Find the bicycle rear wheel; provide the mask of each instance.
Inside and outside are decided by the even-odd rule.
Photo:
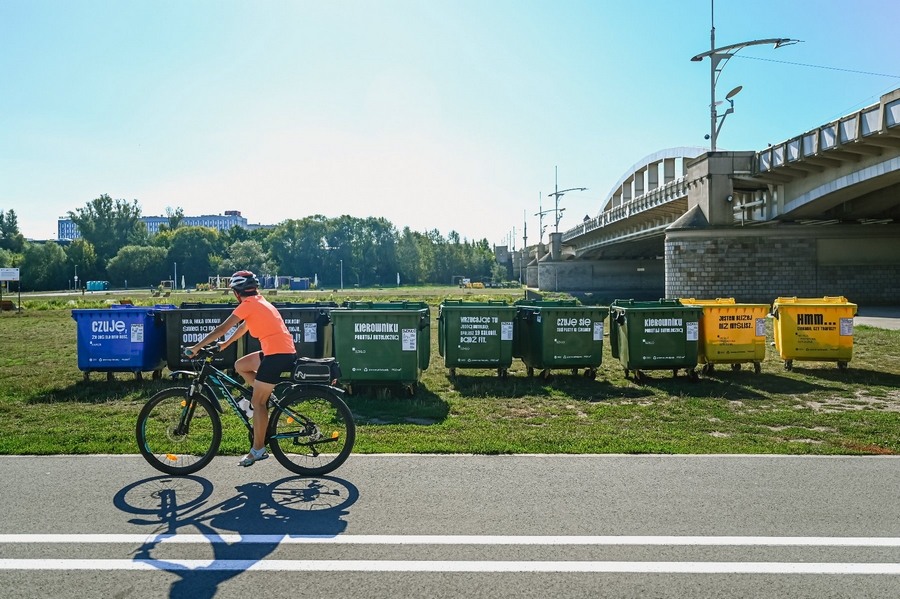
[[[275,408],[270,416],[268,427],[269,445],[272,454],[287,470],[302,475],[320,475],[328,473],[339,467],[351,453],[355,440],[355,424],[349,408],[335,393],[320,387],[296,387],[287,393]]]
[[[210,402],[201,394],[189,399],[189,388],[178,388],[165,389],[153,396],[141,410],[136,427],[137,442],[141,454],[151,466],[165,473],[175,475],[187,475],[202,469],[212,460],[218,450],[221,439],[221,422],[218,414]]]

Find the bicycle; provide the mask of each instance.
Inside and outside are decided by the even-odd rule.
[[[136,436],[140,452],[150,465],[166,474],[183,475],[195,473],[207,465],[217,453],[222,435],[220,414],[224,414],[220,399],[229,404],[248,430],[251,443],[253,438],[252,421],[239,406],[240,400],[252,398],[252,390],[212,365],[215,345],[200,349],[196,357],[204,363],[199,371],[177,371],[170,374],[171,378],[187,376],[192,378],[190,386],[165,389],[154,395],[141,410],[136,425]],[[268,407],[273,408],[268,420],[266,440],[273,456],[287,469],[297,474],[311,476],[326,474],[338,468],[351,453],[355,440],[356,427],[350,410],[341,398],[343,391],[333,386],[335,361],[298,358],[290,379],[282,382],[275,388],[282,396],[270,398]]]

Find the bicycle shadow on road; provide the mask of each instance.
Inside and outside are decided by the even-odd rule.
[[[181,578],[172,583],[168,596],[173,599],[202,599],[215,597],[220,584],[247,570],[277,549],[283,540],[291,537],[336,536],[345,531],[347,510],[358,500],[359,493],[355,486],[345,480],[331,476],[311,477],[287,477],[269,484],[253,482],[237,486],[235,495],[217,503],[209,502],[214,486],[206,478],[193,476],[181,477],[159,476],[135,482],[121,489],[112,501],[120,511],[136,515],[129,523],[153,527],[147,539],[134,553],[134,561],[175,574]],[[180,530],[183,534],[201,534],[213,552],[213,560],[198,566],[181,560],[164,558],[167,547],[175,541]],[[209,550],[204,548],[201,555],[209,555]]]

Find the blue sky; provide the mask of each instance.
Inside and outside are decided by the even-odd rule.
[[[547,209],[558,165],[559,188],[588,187],[588,191],[564,195],[561,231],[596,213],[610,189],[630,165],[663,147],[708,145],[709,62],[691,63],[689,57],[709,49],[710,0],[568,1],[187,1],[0,1],[0,210],[15,209],[26,237],[55,239],[57,218],[102,194],[140,202],[144,215],[162,215],[167,207],[181,207],[190,215],[239,210],[252,222],[272,223],[313,214],[385,217],[399,228],[456,230],[464,237],[500,244],[515,226],[518,248],[526,219],[530,244],[536,241],[540,193]],[[900,87],[898,23],[900,0],[716,0],[717,46],[769,37],[799,38],[805,43],[774,50],[769,45],[745,49],[726,66],[718,84],[719,98],[736,85],[744,85],[719,139],[720,148],[756,151],[877,101],[880,94]],[[894,78],[756,60],[761,58],[885,74]]]

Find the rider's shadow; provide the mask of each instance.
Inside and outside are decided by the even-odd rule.
[[[201,599],[214,597],[220,583],[236,576],[275,551],[287,536],[335,536],[345,531],[347,510],[358,498],[358,490],[349,482],[333,477],[289,477],[270,484],[250,483],[236,487],[237,494],[216,504],[208,505],[207,499],[212,493],[212,484],[204,478],[192,477],[157,477],[132,484],[118,492],[113,502],[121,510],[146,516],[132,519],[130,523],[153,526],[152,536],[136,550],[133,559],[180,576],[170,587],[170,598]],[[212,550],[212,562],[197,564],[177,559],[162,559],[163,554],[173,554],[169,539],[180,530],[185,534],[201,534]]]

